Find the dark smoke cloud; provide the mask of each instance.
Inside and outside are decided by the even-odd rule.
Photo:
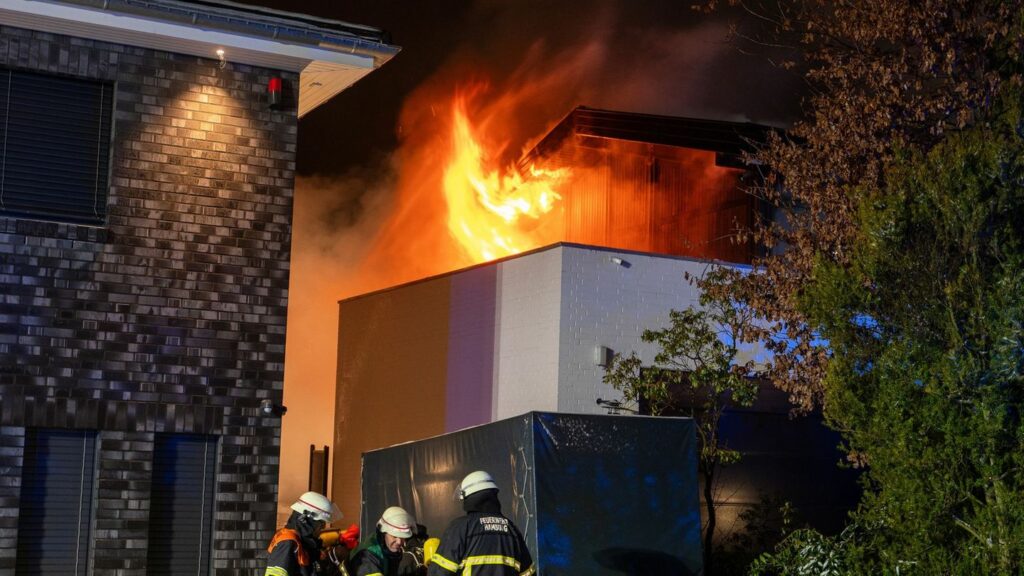
[[[537,68],[550,67],[572,52],[597,46],[603,51],[602,61],[578,86],[571,103],[547,115],[561,119],[575,104],[636,112],[721,119],[745,119],[782,126],[794,118],[798,110],[798,79],[770,65],[769,56],[778,60],[778,54],[744,54],[726,40],[731,27],[753,35],[759,22],[742,11],[723,11],[709,16],[693,11],[688,0],[454,0],[428,2],[409,0],[295,0],[254,0],[273,7],[381,27],[404,49],[395,59],[309,115],[301,123],[298,167],[301,174],[344,174],[350,166],[364,164],[376,153],[393,151],[408,127],[400,131],[399,115],[410,94],[429,82],[455,82],[471,73],[487,72],[494,83],[509,79],[529,57]]]

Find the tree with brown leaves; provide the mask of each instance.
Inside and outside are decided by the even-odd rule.
[[[775,355],[770,378],[804,410],[821,405],[830,424],[842,433],[853,464],[864,467],[864,497],[847,531],[834,540],[802,532],[756,566],[757,574],[821,574],[886,574],[1020,574],[1024,567],[1024,255],[1024,92],[1021,85],[1024,44],[1024,2],[990,0],[825,2],[799,1],[783,4],[733,2],[770,25],[773,45],[790,40],[804,59],[790,64],[804,70],[810,89],[805,119],[784,136],[776,135],[753,156],[765,172],[765,185],[756,191],[776,208],[780,217],[749,232],[772,250],[756,264],[756,272],[729,283],[704,283],[708,292],[729,294],[750,306],[766,323],[750,335],[768,342]],[[766,35],[744,40],[766,43]]]
[[[797,305],[817,260],[822,258],[841,265],[847,262],[856,227],[855,216],[861,202],[884,191],[884,168],[898,145],[929,149],[948,131],[961,129],[986,110],[1005,84],[1020,85],[1023,44],[1020,1],[990,0],[896,0],[760,2],[756,0],[730,0],[762,24],[757,35],[737,35],[737,41],[757,46],[789,46],[794,57],[781,65],[803,71],[810,93],[805,105],[805,118],[784,135],[774,134],[752,159],[765,168],[764,184],[752,191],[774,206],[778,217],[746,232],[771,252],[755,264],[760,273],[747,276],[737,283],[704,285],[709,291],[727,290],[754,308],[769,323],[753,337],[768,343],[776,357],[769,378],[789,394],[799,410],[809,410],[820,402],[828,354]],[[713,0],[701,8],[713,10]]]

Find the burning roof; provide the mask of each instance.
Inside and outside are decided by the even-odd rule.
[[[470,91],[457,94],[446,108],[430,108],[430,128],[410,138],[400,153],[400,169],[389,211],[369,242],[359,237],[362,256],[353,286],[339,294],[349,296],[443,273],[561,242],[747,264],[755,254],[755,247],[738,232],[753,225],[762,207],[745,190],[741,153],[763,139],[770,128],[756,125],[577,108],[544,134],[523,154],[508,154],[516,143],[508,140],[510,132],[522,132],[517,113],[520,101],[513,97],[488,106],[480,105],[480,94]]]
[[[521,165],[550,155],[566,145],[566,139],[573,137],[579,146],[600,147],[604,141],[613,140],[678,147],[712,152],[716,153],[716,165],[738,167],[743,165],[741,157],[743,153],[752,151],[757,144],[764,142],[767,134],[772,128],[759,124],[676,117],[603,110],[579,106],[570,113],[525,155]]]

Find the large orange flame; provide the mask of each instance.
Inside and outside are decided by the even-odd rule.
[[[488,261],[524,251],[541,245],[542,241],[531,227],[531,220],[536,221],[551,213],[560,197],[556,189],[571,174],[568,168],[545,170],[531,166],[525,174],[514,166],[501,171],[494,166],[468,119],[464,99],[456,97],[453,108],[451,157],[444,170],[443,185],[448,211],[447,223],[449,231],[474,262]]]

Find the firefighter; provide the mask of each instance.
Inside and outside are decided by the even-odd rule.
[[[467,515],[454,519],[444,533],[436,552],[432,555],[428,570],[428,576],[450,576],[454,574],[471,574],[475,576],[525,576],[534,574],[533,562],[522,535],[512,522],[501,513],[501,506],[497,496],[498,488],[491,475],[484,471],[476,471],[467,475],[461,482],[457,494]]]
[[[319,493],[310,491],[303,494],[291,507],[293,511],[284,527],[276,532],[268,548],[270,554],[264,576],[311,576],[317,572],[316,563],[320,560],[321,543],[317,535],[328,523],[341,519],[341,513],[335,504]]]
[[[386,509],[379,520],[374,534],[370,536],[361,544],[352,557],[350,573],[354,576],[413,576],[420,573],[414,566],[402,569],[403,552],[406,541],[413,536],[413,531],[417,526],[414,518],[404,508],[393,506]]]

